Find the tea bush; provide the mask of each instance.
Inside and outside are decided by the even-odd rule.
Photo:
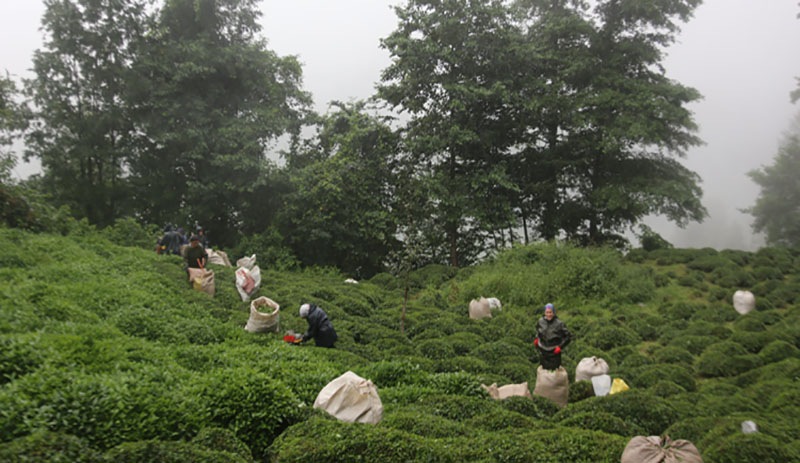
[[[778,362],[787,358],[796,358],[800,357],[800,350],[792,344],[788,342],[780,340],[770,341],[764,348],[760,350],[759,355],[763,361],[764,364]]]
[[[558,423],[560,426],[580,428],[585,429],[599,431],[609,434],[631,437],[644,433],[644,430],[618,417],[606,412],[598,411],[593,412],[588,412],[578,413],[564,419]]]
[[[42,463],[100,463],[106,461],[101,453],[90,447],[85,440],[71,435],[43,430],[36,430],[31,434],[0,445],[0,461],[11,463],[33,462]]]
[[[446,438],[466,435],[470,433],[471,429],[461,422],[434,415],[422,414],[416,412],[400,411],[392,413],[388,413],[385,411],[383,419],[378,426],[390,429],[402,430],[421,437],[432,438]]]
[[[700,374],[707,377],[735,376],[757,367],[761,366],[762,362],[758,356],[748,353],[746,349],[740,344],[728,341],[724,341],[709,346],[698,359],[697,363],[697,367]]]
[[[127,442],[108,451],[105,456],[106,460],[121,463],[141,463],[189,461],[199,463],[251,463],[253,460],[235,453],[213,449],[192,443],[179,441],[167,441],[149,440],[151,441]]]
[[[554,420],[561,421],[580,413],[606,412],[642,429],[649,435],[659,435],[679,418],[675,409],[665,400],[653,395],[648,392],[633,389],[625,392],[607,396],[587,399],[570,406],[555,415]]]
[[[674,382],[687,391],[691,392],[696,390],[696,383],[691,368],[683,365],[671,364],[651,364],[632,369],[626,371],[632,385],[645,388],[655,385],[657,382],[666,380]]]
[[[780,462],[798,461],[799,455],[793,454],[779,441],[773,437],[760,433],[751,434],[734,434],[712,444],[703,453],[704,460],[713,463],[747,463]]]
[[[538,396],[533,396],[532,398],[522,397],[511,397],[497,402],[506,410],[513,411],[538,420],[545,420],[554,415],[560,410],[559,406],[549,399]]]

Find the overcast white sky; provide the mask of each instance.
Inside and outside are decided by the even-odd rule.
[[[704,145],[690,151],[683,163],[703,178],[704,202],[711,215],[703,224],[691,225],[683,230],[656,218],[648,222],[667,240],[680,247],[705,247],[755,250],[764,242],[750,231],[752,217],[738,211],[752,205],[760,190],[746,175],[748,171],[771,163],[782,137],[800,106],[789,103],[789,92],[796,87],[795,76],[800,76],[800,25],[798,0],[705,0],[689,23],[685,25],[677,43],[670,48],[665,63],[668,76],[701,92],[705,98],[692,106]],[[388,35],[397,25],[391,5],[400,4],[402,0],[262,0],[264,33],[271,49],[281,55],[297,55],[303,65],[304,87],[314,96],[317,110],[324,111],[331,100],[349,101],[370,97],[381,72],[389,63],[388,52],[379,48],[379,39]],[[0,0],[0,70],[6,70],[14,77],[30,77],[31,53],[42,44],[39,22],[43,9],[43,2],[34,0]],[[17,168],[17,175],[26,175],[35,167],[22,165]]]

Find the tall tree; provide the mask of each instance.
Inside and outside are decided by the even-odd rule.
[[[798,206],[800,202],[800,185],[797,180],[800,176],[800,114],[795,119],[793,126],[782,142],[772,164],[749,172],[749,177],[762,189],[754,205],[744,211],[754,215],[753,230],[757,232],[765,232],[767,244],[772,245],[796,247],[800,245],[800,210]]]
[[[197,220],[209,229],[216,244],[229,245],[235,241],[249,214],[258,213],[270,164],[266,158],[266,148],[280,136],[298,130],[311,99],[301,88],[301,68],[295,57],[280,57],[267,49],[265,40],[260,37],[259,13],[256,0],[167,0],[135,66],[137,78],[131,94],[140,133],[138,157],[131,163],[136,208],[150,221],[190,223]]]
[[[692,220],[701,221],[706,213],[700,201],[699,177],[674,159],[684,156],[687,148],[699,144],[694,121],[686,105],[700,97],[697,92],[668,78],[661,64],[665,48],[674,41],[679,22],[689,20],[700,0],[662,0],[651,2],[632,0],[607,0],[593,3],[577,0],[523,0],[531,19],[529,38],[537,51],[538,65],[533,67],[531,81],[546,83],[533,107],[537,114],[533,118],[539,140],[528,146],[538,147],[526,161],[541,166],[548,177],[533,183],[543,201],[539,227],[542,236],[549,239],[557,229],[566,237],[585,244],[623,243],[622,233],[650,214],[662,215],[682,226]]]
[[[41,183],[58,202],[71,206],[72,210],[96,224],[105,225],[127,212],[123,201],[127,196],[124,165],[130,154],[131,124],[126,114],[125,95],[128,70],[133,59],[132,45],[142,36],[145,0],[45,0],[45,12],[42,19],[42,29],[45,33],[44,48],[36,51],[33,60],[36,77],[26,84],[36,108],[35,117],[28,139],[26,156],[40,159],[43,171]]]
[[[419,170],[419,176],[429,177],[427,184],[431,197],[425,204],[431,208],[419,210],[418,215],[432,218],[438,233],[445,238],[451,266],[467,265],[474,257],[474,244],[483,242],[487,231],[497,226],[505,228],[513,218],[508,190],[513,188],[504,158],[507,148],[515,142],[514,106],[508,103],[514,98],[516,34],[510,23],[506,2],[499,0],[411,0],[405,6],[395,8],[400,21],[397,29],[381,42],[394,59],[383,73],[378,95],[393,107],[409,114],[410,118],[405,134],[405,142],[409,155],[406,161]]]
[[[10,183],[12,170],[16,163],[16,155],[10,148],[14,141],[27,126],[29,115],[29,110],[26,104],[19,101],[20,95],[15,82],[7,75],[0,77],[0,183]]]
[[[370,114],[363,102],[348,104],[333,102],[334,110],[320,119],[317,134],[305,143],[296,145],[288,157],[294,192],[288,196],[279,216],[279,229],[288,241],[296,256],[305,264],[336,266],[358,278],[369,277],[383,270],[386,257],[397,245],[394,215],[394,179],[391,159],[398,150],[398,137],[384,119]]]

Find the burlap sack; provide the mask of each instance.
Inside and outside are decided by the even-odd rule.
[[[232,266],[229,259],[227,255],[224,251],[216,251],[212,249],[207,250],[208,256],[208,262],[211,264],[220,265],[228,267]]]
[[[568,404],[569,390],[569,385],[568,374],[564,368],[560,367],[555,370],[546,370],[540,365],[537,370],[537,376],[535,388],[533,394],[550,399],[560,406],[564,407]]]
[[[607,374],[609,373],[609,367],[607,363],[604,359],[595,357],[588,357],[581,360],[576,368],[575,381],[591,380],[592,377]]]
[[[214,272],[210,270],[198,268],[188,268],[189,280],[191,283],[193,288],[198,291],[203,292],[213,297],[215,294],[215,281]]]
[[[492,316],[491,310],[489,302],[486,298],[482,297],[478,300],[472,299],[469,305],[469,315],[470,319],[476,320],[486,318],[491,318]]]
[[[252,301],[250,305],[250,316],[244,329],[249,332],[280,332],[280,307],[275,301],[263,296]]]
[[[351,371],[347,372],[329,383],[320,391],[312,407],[324,410],[341,421],[376,424],[381,421],[383,413],[383,407],[376,388],[372,382],[360,377]]]
[[[498,400],[502,400],[510,397],[517,396],[532,398],[527,381],[522,383],[506,385],[499,387],[494,382],[492,385],[488,386],[481,384],[482,388],[487,391],[492,398]]]
[[[702,463],[703,461],[699,451],[692,443],[686,440],[678,440],[672,441],[668,438],[664,439],[663,443],[659,436],[636,436],[630,440],[623,452],[620,462],[623,463]]]

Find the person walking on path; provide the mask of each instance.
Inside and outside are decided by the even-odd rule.
[[[537,323],[537,335],[533,342],[540,355],[540,362],[543,368],[550,370],[558,369],[561,365],[561,358],[562,350],[572,341],[572,336],[563,321],[557,317],[555,307],[549,302],[544,308],[544,313]]]

